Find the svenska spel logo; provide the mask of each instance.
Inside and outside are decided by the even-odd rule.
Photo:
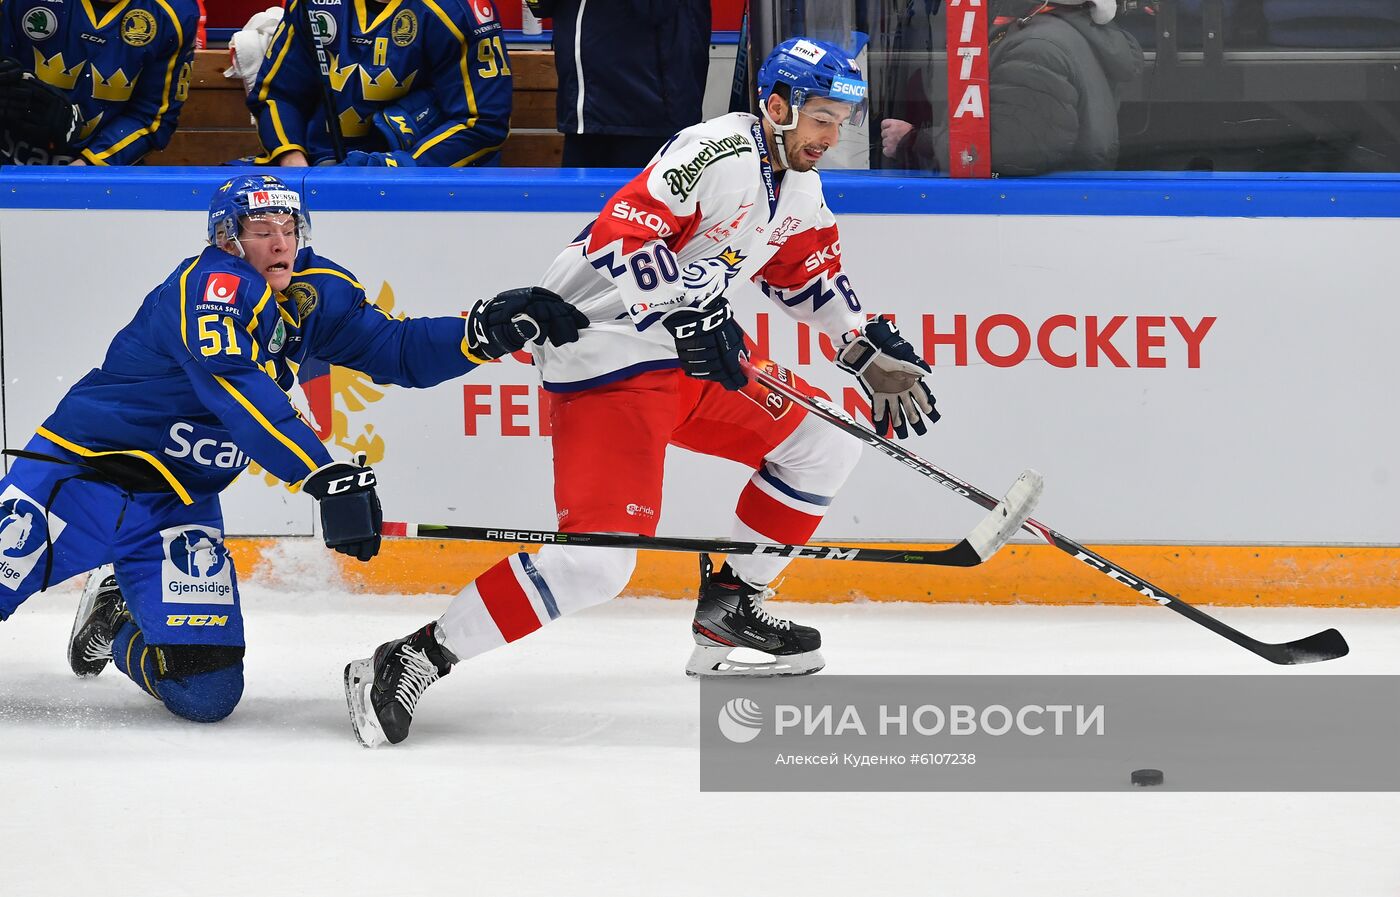
[[[207,579],[218,575],[227,563],[228,553],[222,541],[218,536],[197,528],[187,528],[168,542],[168,558],[171,564],[188,577],[195,579]]]
[[[721,707],[717,720],[720,731],[730,741],[737,744],[748,743],[757,737],[762,730],[763,716],[762,710],[758,704],[749,698],[732,698]]]
[[[235,301],[241,281],[237,275],[221,272],[214,272],[209,275],[204,296],[204,303],[220,303],[227,304]]]

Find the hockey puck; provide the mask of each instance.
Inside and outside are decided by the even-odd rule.
[[[1164,776],[1162,771],[1157,769],[1138,769],[1131,772],[1131,785],[1136,786],[1145,787],[1162,785],[1164,781]]]

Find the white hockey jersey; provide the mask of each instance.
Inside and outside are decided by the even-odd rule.
[[[591,321],[576,343],[532,347],[546,389],[572,392],[646,372],[679,366],[673,340],[660,319],[666,312],[719,295],[736,278],[749,278],[784,311],[836,338],[866,323],[859,301],[840,265],[840,241],[834,217],[824,203],[819,173],[787,171],[776,185],[762,128],[756,116],[736,112],[684,129],[657,153],[649,165],[609,200],[596,220],[554,260],[541,283],[584,312]]]

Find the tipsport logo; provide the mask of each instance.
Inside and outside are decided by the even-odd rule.
[[[10,484],[0,495],[0,585],[15,592],[36,565],[46,545],[57,541],[66,525],[65,521],[45,511],[41,505],[15,486]]]
[[[762,731],[763,717],[762,710],[757,703],[748,698],[739,697],[727,701],[720,709],[717,720],[719,731],[731,742],[737,744],[747,743],[755,739]]]
[[[230,559],[220,530],[210,527],[197,527],[185,526],[163,530],[164,556],[162,563],[162,596],[165,603],[233,605],[234,601]]]

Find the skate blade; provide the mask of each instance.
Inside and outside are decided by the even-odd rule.
[[[686,668],[686,676],[703,678],[799,676],[813,674],[824,668],[825,662],[819,650],[795,655],[774,656],[768,661],[742,661],[730,659],[729,654],[736,649],[730,647],[697,645],[694,649]]]
[[[388,740],[367,701],[368,692],[373,683],[374,669],[372,657],[347,663],[344,673],[345,695],[352,727],[358,741],[364,748],[374,748],[386,744]]]

